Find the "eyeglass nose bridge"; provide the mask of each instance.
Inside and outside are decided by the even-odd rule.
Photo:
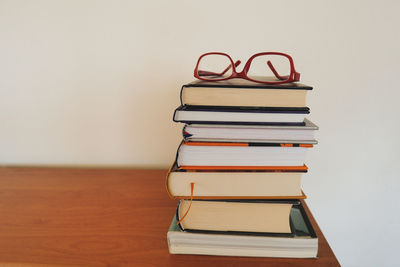
[[[235,69],[232,73],[231,78],[245,78],[243,79],[247,78],[247,71],[248,70],[244,69],[240,72],[237,72]]]
[[[241,76],[237,76],[241,74],[237,72],[236,69],[241,63],[241,60],[237,60],[234,64],[232,60],[232,64],[233,63],[232,67],[232,71],[231,78],[242,78]]]

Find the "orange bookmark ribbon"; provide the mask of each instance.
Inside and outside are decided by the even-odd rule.
[[[193,181],[191,184],[190,182],[191,188],[191,192],[190,203],[188,208],[183,216],[177,223],[177,225],[181,223],[188,213],[191,207],[193,198],[194,185]]]

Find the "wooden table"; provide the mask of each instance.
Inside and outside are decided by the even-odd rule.
[[[0,266],[110,266],[114,267],[125,266],[265,266],[340,266],[336,258],[312,216],[311,220],[319,238],[319,246],[318,259],[255,258],[182,255],[169,255],[167,246],[166,233],[174,214],[177,202],[168,198],[164,185],[166,170],[100,169],[20,168],[0,168]]]

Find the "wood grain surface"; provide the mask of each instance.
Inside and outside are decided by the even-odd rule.
[[[6,168],[0,168],[0,266],[20,267],[33,266],[59,267],[66,266],[191,266],[339,266],[338,262],[312,216],[311,219],[319,238],[318,259],[295,259],[174,255],[168,253],[166,234],[176,207],[176,201],[169,199],[165,189],[165,178],[166,170],[100,169],[25,168]]]

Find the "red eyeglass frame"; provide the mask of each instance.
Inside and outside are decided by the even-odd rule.
[[[300,73],[296,72],[293,60],[291,56],[287,54],[278,52],[264,52],[255,54],[248,59],[242,71],[237,73],[236,68],[241,62],[240,59],[234,63],[232,59],[228,54],[220,52],[210,52],[204,54],[200,56],[197,62],[194,72],[194,77],[201,80],[208,81],[221,81],[230,79],[235,78],[240,78],[248,80],[259,83],[270,84],[279,84],[300,81]],[[250,66],[254,58],[259,56],[263,56],[266,55],[277,55],[286,57],[289,61],[290,67],[290,74],[285,76],[281,76],[275,69],[269,60],[267,63],[269,67],[279,81],[262,81],[251,79],[247,74],[250,68]],[[203,71],[198,69],[200,61],[204,57],[209,55],[220,55],[228,57],[231,63],[225,70],[220,73],[216,73],[207,71]],[[209,79],[203,77],[205,76],[221,76],[227,72],[232,67],[232,72],[231,76],[219,79]],[[199,75],[200,72],[204,75]]]

